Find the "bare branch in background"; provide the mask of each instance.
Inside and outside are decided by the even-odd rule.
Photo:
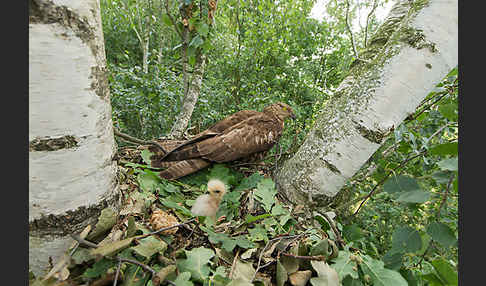
[[[364,47],[368,46],[367,45],[367,38],[368,34],[369,20],[370,18],[374,13],[378,5],[378,1],[376,0],[374,0],[372,9],[371,10],[368,14],[367,17],[366,22],[364,42]]]

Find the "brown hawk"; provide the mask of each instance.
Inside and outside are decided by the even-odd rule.
[[[244,110],[237,112],[218,122],[206,130],[196,135],[191,139],[184,141],[176,141],[164,145],[170,150],[165,154],[156,154],[151,157],[151,165],[158,168],[163,167],[169,167],[160,173],[160,177],[171,180],[179,178],[197,171],[209,165],[214,162],[221,163],[249,157],[269,150],[277,143],[284,129],[284,120],[289,117],[295,120],[295,116],[291,107],[284,103],[278,102],[268,106],[261,112],[250,110]]]

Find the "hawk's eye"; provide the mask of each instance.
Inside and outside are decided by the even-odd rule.
[[[220,190],[215,190],[215,193],[219,194],[220,192]]]

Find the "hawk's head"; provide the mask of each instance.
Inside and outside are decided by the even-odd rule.
[[[275,115],[279,117],[280,119],[284,120],[289,117],[293,119],[297,118],[296,117],[292,109],[288,104],[282,102],[278,102],[265,107],[264,112],[270,112]]]

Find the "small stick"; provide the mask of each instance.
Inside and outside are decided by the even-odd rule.
[[[70,234],[71,237],[75,240],[81,245],[83,245],[92,248],[97,248],[98,246],[97,244],[90,242],[82,238],[78,235],[74,234]]]
[[[116,272],[115,277],[113,282],[113,286],[116,286],[117,284],[117,282],[121,266],[121,261],[122,260],[118,259],[118,263]]]
[[[161,149],[164,154],[168,153],[167,152],[158,142],[154,141],[147,141],[138,139],[128,135],[120,132],[115,128],[113,128],[114,132],[115,135],[131,142],[141,144],[149,144],[157,146],[160,150]]]
[[[327,220],[331,227],[333,231],[336,236],[337,240],[338,243],[340,248],[343,248],[344,246],[344,242],[333,220],[325,213],[321,213],[321,215],[325,217],[326,221]]]
[[[286,256],[295,258],[299,259],[314,260],[325,261],[326,257],[322,255],[312,256],[303,256],[291,254],[289,253],[282,252],[279,254]]]
[[[233,279],[233,275],[236,265],[236,263],[238,259],[240,250],[238,248],[238,250],[234,258],[230,272],[228,276],[231,279]]]

